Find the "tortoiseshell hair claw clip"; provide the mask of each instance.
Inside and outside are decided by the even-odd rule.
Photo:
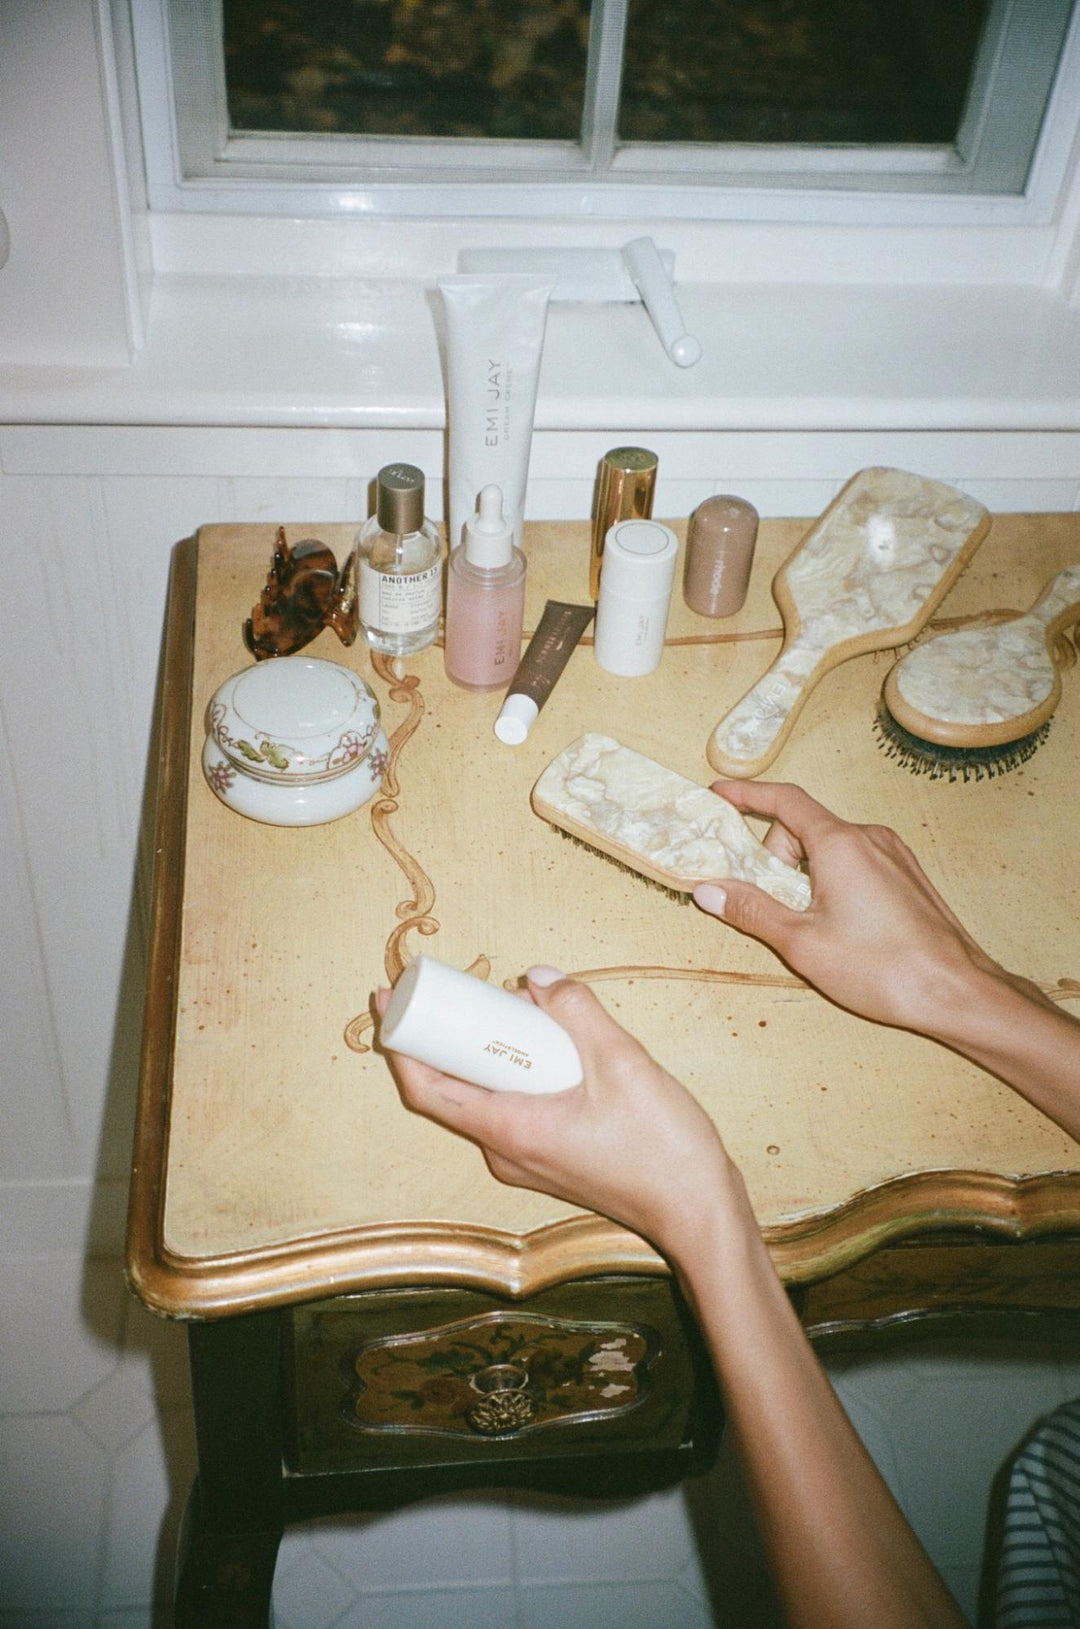
[[[283,527],[278,528],[268,580],[243,629],[244,642],[257,660],[294,653],[309,644],[326,627],[332,628],[345,647],[354,643],[359,627],[356,552],[352,550],[340,572],[334,555],[327,545],[315,539],[303,540],[290,548]]]

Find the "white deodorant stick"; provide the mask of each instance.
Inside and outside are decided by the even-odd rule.
[[[679,541],[668,527],[649,519],[629,519],[613,524],[607,535],[603,549],[594,637],[594,657],[599,666],[613,675],[630,677],[650,674],[661,663]]]
[[[381,1021],[379,1037],[383,1046],[487,1089],[543,1094],[564,1091],[582,1082],[584,1074],[579,1055],[570,1035],[540,1008],[504,990],[424,955],[418,955],[399,977]]]

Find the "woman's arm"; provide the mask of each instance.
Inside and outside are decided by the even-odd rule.
[[[761,1238],[740,1176],[702,1107],[609,1016],[589,990],[548,969],[533,969],[528,994],[573,1036],[585,1068],[584,1084],[556,1096],[489,1093],[399,1056],[392,1060],[405,1104],[477,1142],[496,1177],[604,1213],[651,1240],[678,1273],[708,1343],[782,1600],[793,1629],[961,1629],[962,1617],[854,1431],[809,1346]]]
[[[1080,1139],[1080,1021],[1058,1008],[1031,981],[1003,969],[980,948],[942,899],[907,846],[887,827],[854,825],[838,818],[796,786],[755,782],[719,782],[713,787],[744,814],[759,814],[774,820],[765,845],[790,863],[808,860],[814,897],[807,912],[794,912],[746,882],[701,885],[693,897],[703,909],[771,946],[791,968],[836,1002],[861,1016],[921,1033],[948,1045],[1008,1083],[1073,1136]]]
[[[676,1268],[707,1341],[724,1394],[727,1416],[787,1621],[795,1629],[946,1629],[955,1629],[965,1621],[848,1419],[805,1336],[754,1224],[740,1183],[730,1197],[716,1207],[712,1226],[684,1252]]]
[[[393,1061],[405,1103],[479,1143],[495,1176],[606,1214],[652,1241],[678,1273],[710,1347],[776,1579],[793,1629],[957,1629],[964,1621],[840,1407],[775,1274],[740,1177],[701,1106],[606,1014],[591,992],[547,968],[531,970],[528,994],[572,1034],[587,1070],[584,1084],[554,1098],[488,1093],[399,1057]],[[870,1019],[931,1035],[1007,1081],[1075,1136],[1080,1136],[1080,1026],[1028,981],[999,967],[971,938],[894,832],[842,822],[796,787],[737,782],[716,787],[740,810],[773,818],[766,846],[792,864],[809,862],[815,897],[806,913],[790,911],[750,884],[734,881],[695,890],[698,905],[771,946],[792,968],[834,1001]]]

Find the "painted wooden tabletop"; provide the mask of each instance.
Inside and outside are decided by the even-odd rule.
[[[175,571],[166,675],[155,949],[131,1211],[130,1276],[148,1303],[181,1315],[211,1315],[368,1284],[468,1281],[517,1294],[585,1272],[658,1270],[648,1246],[612,1224],[494,1181],[476,1149],[403,1109],[372,1036],[371,995],[420,950],[504,984],[538,961],[588,980],[606,1005],[706,1104],[742,1170],[782,1272],[791,1280],[818,1278],[890,1237],[944,1225],[981,1223],[1008,1235],[1080,1227],[1080,1149],[991,1076],[928,1041],[853,1018],[805,987],[767,950],[556,833],[531,812],[528,793],[547,761],[585,730],[599,730],[705,784],[713,778],[704,751],[714,726],[776,654],[781,628],[769,581],[809,523],[764,521],[747,606],[732,619],[713,623],[687,610],[676,587],[663,664],[648,678],[612,678],[581,645],[524,746],[504,747],[491,733],[500,695],[466,693],[445,679],[440,646],[394,665],[325,631],[307,651],[362,672],[377,694],[393,754],[382,795],[340,822],[309,829],[278,829],[245,820],[214,798],[199,769],[206,704],[219,683],[248,662],[240,630],[267,573],[273,526],[207,526]],[[872,733],[873,710],[893,652],[848,661],[821,681],[769,775],[798,782],[846,817],[895,825],[987,951],[1080,1012],[1080,891],[1076,854],[1080,671],[1071,671],[1048,741],[1021,770],[981,783],[930,782],[887,759]],[[933,620],[937,628],[986,610],[1025,609],[1051,574],[1080,559],[1080,516],[1001,516]],[[580,522],[529,525],[527,632],[548,598],[588,599],[588,527]],[[289,542],[318,535],[343,556],[352,527],[288,526]]]

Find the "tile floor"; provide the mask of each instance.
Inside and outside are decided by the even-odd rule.
[[[116,1259],[21,1256],[0,1263],[4,1352],[0,1386],[0,1629],[168,1629],[167,1596],[179,1515],[194,1470],[184,1331],[150,1316],[128,1296]],[[631,1502],[593,1506],[521,1494],[445,1498],[388,1515],[290,1529],[281,1549],[273,1597],[277,1629],[644,1629],[766,1629],[773,1621],[734,1467],[724,1458],[709,1476],[680,1489]],[[974,1359],[967,1349],[918,1340],[900,1357],[859,1356],[831,1362],[829,1371],[855,1423],[974,1624],[990,1486],[1012,1447],[1039,1415],[1080,1390],[1080,1356],[994,1344]]]

